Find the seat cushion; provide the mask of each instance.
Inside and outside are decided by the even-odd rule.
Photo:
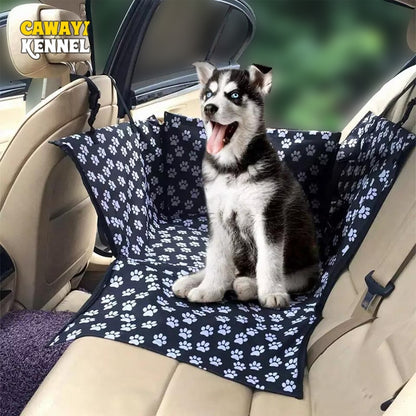
[[[122,343],[93,337],[86,337],[75,341],[46,378],[21,415],[28,416],[40,415],[45,416],[90,416],[94,415],[107,416],[121,415],[148,416],[214,416],[259,416],[286,415],[309,416],[309,390],[306,376],[304,386],[305,398],[301,400],[265,392],[256,392],[246,387],[191,366],[149,351]]]

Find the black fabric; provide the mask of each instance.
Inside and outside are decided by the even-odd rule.
[[[206,134],[201,121],[167,113],[162,126],[153,118],[137,124],[138,134],[126,123],[98,130],[92,135],[73,135],[56,142],[76,163],[98,212],[104,220],[117,258],[93,297],[72,322],[55,338],[54,343],[66,341],[89,335],[112,339],[136,345],[196,366],[254,388],[301,398],[307,343],[311,332],[320,318],[325,299],[336,280],[357,250],[415,141],[415,136],[385,119],[368,113],[339,148],[336,143],[340,135],[327,132],[297,132],[280,129],[268,131],[274,146],[303,186],[311,205],[321,240],[327,240],[322,266],[321,284],[315,292],[308,295],[294,297],[289,307],[276,310],[260,307],[256,302],[242,303],[227,299],[221,304],[199,305],[175,298],[170,288],[177,277],[202,269],[204,265],[207,236],[207,218],[201,178],[201,162],[205,146]],[[335,193],[329,197],[330,214],[325,213],[325,194],[330,173],[334,172]]]

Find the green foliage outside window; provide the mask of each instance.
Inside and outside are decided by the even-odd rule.
[[[266,125],[294,128],[339,130],[362,104],[386,81],[396,73],[412,55],[406,44],[406,29],[412,13],[409,9],[380,0],[248,0],[257,17],[257,31],[253,41],[240,61],[244,66],[254,62],[274,67],[274,87],[266,105]]]

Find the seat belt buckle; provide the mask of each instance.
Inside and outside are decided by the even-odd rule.
[[[367,287],[367,291],[361,304],[361,306],[366,310],[368,310],[376,297],[380,297],[383,298],[387,297],[391,294],[395,287],[393,283],[389,282],[385,287],[381,285],[373,278],[374,270],[372,270],[365,276],[365,280]]]

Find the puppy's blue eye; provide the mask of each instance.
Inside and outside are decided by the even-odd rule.
[[[212,97],[213,93],[211,91],[207,91],[206,94],[206,99],[208,99]]]
[[[234,92],[231,94],[231,98],[233,99],[237,99],[240,98],[240,94],[238,92]]]

